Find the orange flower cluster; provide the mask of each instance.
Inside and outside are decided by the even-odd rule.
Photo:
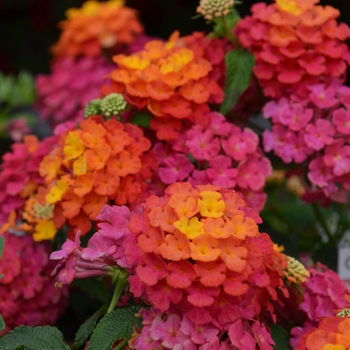
[[[296,350],[345,350],[350,348],[350,317],[340,317],[336,316],[334,317],[329,317],[323,320],[319,325],[318,329],[314,328],[310,329],[309,331],[302,336],[299,346]]]
[[[138,19],[137,12],[130,8],[123,6],[123,0],[112,0],[105,2],[90,0],[85,2],[81,9],[71,8],[66,13],[67,19],[60,23],[60,27],[63,31],[57,43],[52,47],[52,51],[55,57],[75,57],[80,55],[89,56],[99,56],[103,48],[114,49],[132,43],[137,35],[142,34],[143,28]]]
[[[267,234],[260,234],[254,218],[259,216],[250,208],[246,208],[244,202],[234,191],[222,189],[216,186],[210,185],[192,187],[190,183],[175,183],[167,188],[164,197],[151,196],[145,201],[142,217],[136,214],[132,217],[129,226],[132,233],[126,244],[126,261],[135,267],[136,274],[129,277],[130,289],[137,297],[142,296],[152,303],[155,308],[165,311],[174,304],[188,312],[187,317],[196,324],[204,324],[212,319],[223,325],[236,319],[237,315],[245,314],[237,309],[253,304],[257,316],[268,309],[273,315],[273,308],[269,301],[277,299],[276,287],[288,294],[282,285],[283,270],[288,264],[288,257],[273,249],[273,244]]]
[[[213,69],[212,63],[204,57],[206,51],[192,48],[196,46],[190,41],[179,37],[177,32],[170,37],[169,42],[151,41],[146,44],[143,51],[128,56],[118,55],[113,58],[119,67],[112,73],[113,85],[102,89],[102,94],[106,95],[111,92],[123,93],[127,101],[139,109],[147,108],[155,117],[151,120],[151,128],[157,132],[157,137],[162,140],[171,140],[179,137],[179,132],[186,120],[192,123],[201,122],[199,116],[209,112],[208,103],[222,103],[224,96],[223,91],[214,78],[209,75]],[[223,52],[220,56],[220,63],[224,56]],[[190,47],[186,45],[189,41]]]
[[[134,125],[128,124],[123,125],[115,119],[106,121],[101,117],[96,115],[81,122],[78,128],[63,133],[60,137],[57,148],[44,158],[40,166],[40,174],[45,180],[48,190],[45,198],[47,203],[54,206],[53,220],[57,229],[65,222],[74,229],[74,234],[79,228],[84,236],[91,228],[91,220],[95,220],[104,205],[112,201],[118,205],[133,205],[139,200],[141,193],[147,189],[146,181],[152,177],[152,173],[157,167],[157,160],[152,151],[148,151],[151,146],[150,141],[144,137],[141,129]]]
[[[276,4],[257,3],[251,7],[252,16],[248,16],[238,22],[235,32],[241,44],[254,54],[256,61],[254,72],[266,96],[276,98],[294,93],[302,97],[306,97],[308,86],[323,83],[327,84],[341,80],[347,68],[346,63],[350,64],[350,53],[345,41],[350,35],[349,27],[345,23],[338,24],[336,20],[341,13],[331,6],[318,6],[319,0],[276,0]]]

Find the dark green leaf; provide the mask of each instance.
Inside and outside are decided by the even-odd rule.
[[[289,344],[290,335],[288,331],[280,326],[271,324],[270,327],[272,334],[272,339],[273,339],[275,343],[275,345],[274,349],[279,350],[291,350],[291,348]]]
[[[0,236],[0,259],[1,259],[3,252],[5,241],[5,240],[4,236]]]
[[[110,296],[108,290],[104,281],[96,279],[97,278],[88,278],[84,279],[77,279],[72,283],[77,286],[85,292],[90,296],[95,298],[99,300],[104,304],[109,304],[110,300]]]
[[[143,127],[151,129],[150,128],[150,121],[152,118],[152,116],[146,113],[142,112],[134,112],[130,120],[130,123]]]
[[[217,18],[214,20],[215,26],[214,24],[213,32],[208,35],[211,37],[215,37],[217,38],[226,37],[227,33],[226,34],[226,29],[221,18]],[[229,28],[232,30],[240,19],[241,18],[239,14],[236,9],[233,9],[225,18]]]
[[[61,332],[56,328],[47,326],[43,327],[36,327],[36,328],[24,326],[20,326],[11,331],[0,339],[0,349],[13,350],[20,348],[28,350],[36,350],[40,349],[51,350],[70,350],[69,346],[64,342],[63,336]]]
[[[97,326],[94,330],[89,343],[88,350],[110,350],[115,341],[122,339],[129,339],[132,335],[134,326],[142,327],[142,319],[134,315],[139,311],[140,307],[141,306],[133,305],[131,306],[119,308],[105,315],[100,321]]]
[[[226,70],[225,97],[220,109],[220,112],[225,115],[232,109],[237,102],[242,93],[248,88],[253,69],[255,62],[254,56],[244,49],[237,49],[227,53],[225,58],[226,64]]]
[[[4,330],[5,328],[5,323],[1,315],[0,316],[0,331]]]
[[[76,334],[74,341],[73,349],[81,348],[82,344],[83,346],[91,334],[96,325],[98,318],[99,318],[107,312],[107,308],[108,307],[104,306],[99,310],[97,311],[81,325],[79,329]]]

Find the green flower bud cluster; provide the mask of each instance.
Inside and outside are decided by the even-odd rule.
[[[114,116],[118,117],[120,113],[126,110],[127,103],[122,94],[115,93],[111,93],[102,99],[95,99],[89,102],[85,108],[84,113],[85,118],[91,117],[91,116],[96,114],[101,115],[107,118],[109,118],[114,115]]]

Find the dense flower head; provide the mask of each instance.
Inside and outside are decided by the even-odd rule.
[[[117,268],[125,268],[129,271],[129,266],[126,264],[122,246],[130,234],[128,226],[130,219],[130,211],[128,207],[124,206],[113,206],[105,205],[97,217],[98,222],[97,226],[98,230],[92,236],[88,242],[87,247],[83,248],[80,241],[81,232],[79,229],[73,241],[69,237],[63,245],[61,250],[53,252],[50,257],[51,260],[58,260],[59,262],[52,274],[57,276],[57,281],[56,286],[60,288],[65,284],[69,284],[75,279],[92,277],[93,276],[113,276]]]
[[[53,136],[40,141],[33,135],[26,135],[22,143],[13,143],[12,150],[3,156],[0,168],[0,229],[3,233],[9,228],[20,231],[22,230],[26,231],[31,229],[32,225],[23,223],[23,217],[22,219],[23,210],[27,201],[35,201],[38,189],[44,182],[39,173],[39,166],[44,157],[51,152],[57,142],[57,137]],[[34,215],[43,215],[42,209],[37,206],[34,210]]]
[[[312,328],[302,336],[299,346],[298,345],[297,350],[345,350],[350,348],[350,317],[339,317],[335,316],[326,318],[321,322],[317,328]]]
[[[248,16],[237,23],[236,34],[241,44],[255,55],[256,63],[254,71],[265,96],[276,98],[287,96],[292,92],[303,97],[307,92],[307,86],[322,83],[330,83],[335,81],[342,80],[347,67],[346,62],[350,64],[350,53],[345,41],[350,35],[350,28],[344,23],[338,24],[336,20],[341,12],[330,6],[323,7],[316,4],[320,1],[312,0],[307,1],[299,0],[279,0],[274,4],[268,5],[264,3],[254,4],[251,9],[253,16]]]
[[[146,109],[155,117],[151,120],[151,128],[157,132],[158,140],[173,140],[179,137],[179,133],[185,123],[196,124],[199,115],[209,111],[209,103],[222,103],[224,96],[222,88],[224,73],[223,74],[225,51],[228,46],[226,40],[212,39],[206,42],[204,34],[197,33],[181,39],[176,31],[166,43],[155,39],[147,43],[142,51],[129,56],[123,55],[117,55],[112,59],[118,64],[118,68],[112,73],[112,86],[102,88],[102,94],[106,95],[112,92],[123,93],[127,101],[139,110]],[[223,46],[217,44],[221,42]]]
[[[282,98],[276,101],[271,101],[266,104],[263,110],[265,119],[270,117],[273,125],[271,131],[267,130],[264,132],[263,139],[264,148],[266,152],[272,151],[286,163],[292,162],[308,164],[308,172],[307,176],[311,184],[308,192],[320,192],[324,196],[338,201],[342,198],[340,194],[345,194],[350,188],[350,184],[348,179],[350,172],[350,147],[349,143],[350,127],[350,88],[340,85],[331,85],[319,84],[310,86],[306,98],[302,100],[294,95],[288,98]]]
[[[62,32],[57,43],[52,48],[52,52],[56,58],[66,57],[89,56],[95,57],[101,55],[103,49],[110,49],[114,52],[124,48],[124,46],[132,43],[138,35],[142,34],[143,28],[138,19],[138,16],[136,11],[123,5],[124,0],[110,0],[106,2],[101,2],[93,0],[87,0],[80,9],[74,8],[67,10],[66,15],[67,19],[61,22],[60,25]]]
[[[193,126],[186,131],[175,141],[170,141],[166,143],[157,143],[153,148],[158,158],[159,166],[158,174],[159,180],[155,178],[151,186],[155,192],[161,194],[157,189],[159,182],[163,184],[160,189],[177,181],[187,181],[195,185],[203,185],[209,183],[224,188],[235,189],[253,209],[259,212],[263,209],[266,199],[266,195],[263,191],[266,178],[271,175],[272,169],[269,160],[265,157],[260,149],[258,136],[249,128],[241,128],[227,122],[224,116],[216,112],[204,114],[199,119],[202,124]]]
[[[142,297],[163,313],[169,311],[180,312],[182,317],[186,317],[192,325],[205,327],[213,325],[218,329],[222,329],[243,334],[243,327],[259,327],[247,321],[262,320],[266,311],[274,318],[271,300],[277,300],[277,289],[286,293],[282,280],[283,269],[287,267],[288,261],[287,257],[273,249],[273,244],[267,234],[260,234],[255,219],[260,217],[250,208],[246,207],[244,201],[233,191],[210,185],[192,187],[191,183],[181,183],[177,182],[167,188],[165,197],[150,196],[142,206],[131,218],[129,228],[132,234],[127,238],[124,244],[126,262],[135,272],[129,279],[131,292],[137,297]],[[232,337],[239,343],[240,337]]]
[[[5,244],[0,266],[0,274],[5,275],[0,281],[0,312],[7,326],[0,336],[12,329],[21,325],[38,326],[53,325],[64,310],[67,300],[68,289],[65,288],[59,291],[54,288],[54,279],[49,276],[55,264],[49,260],[50,246],[43,243],[35,243],[30,235],[20,236],[6,232],[2,235],[5,237]]]
[[[139,313],[142,317],[143,328],[135,331],[128,344],[131,349],[140,350],[165,349],[214,350],[227,350],[232,349],[249,350],[258,348],[262,350],[269,350],[273,348],[274,343],[265,325],[258,320],[250,322],[246,320],[242,321],[238,319],[231,325],[223,329],[218,325],[212,322],[204,325],[197,325],[190,320],[179,311],[169,311],[165,313],[156,309],[152,306],[150,310],[141,309]]]
[[[102,85],[106,83],[103,78],[113,70],[113,65],[105,60],[103,57],[83,57],[79,59],[67,58],[62,58],[54,63],[51,74],[47,75],[38,75],[36,79],[36,85],[38,94],[37,107],[40,112],[40,116],[42,120],[48,120],[53,126],[66,121],[83,120],[83,111],[87,103],[93,99],[99,96]]]
[[[199,5],[197,9],[197,12],[203,15],[205,19],[210,20],[214,19],[213,18],[225,16],[229,14],[234,4],[234,0],[201,0]]]
[[[318,263],[317,266],[309,269],[310,276],[305,283],[301,284],[301,290],[303,295],[303,299],[299,306],[301,313],[300,317],[303,321],[303,325],[300,327],[294,327],[291,331],[291,338],[290,343],[293,349],[297,348],[302,334],[303,334],[313,327],[317,327],[323,318],[335,316],[337,314],[337,310],[347,307],[348,303],[345,297],[348,291],[344,283],[340,278],[338,274],[328,268],[324,265]]]
[[[60,228],[64,223],[76,233],[79,228],[84,236],[91,228],[91,220],[95,220],[104,205],[108,203],[115,203],[119,205],[135,205],[147,188],[147,181],[152,177],[152,173],[157,167],[157,161],[155,155],[150,151],[151,143],[144,135],[140,128],[131,124],[122,124],[114,118],[106,121],[100,116],[95,115],[83,121],[78,125],[64,132],[60,136],[57,147],[45,157],[40,165],[40,175],[44,178],[47,190],[45,198],[47,204],[54,205],[54,223],[56,228]]]
[[[304,265],[296,259],[292,257],[288,257],[288,266],[285,270],[285,275],[287,284],[290,284],[299,285],[306,282],[308,277],[310,276],[310,272],[304,267]]]

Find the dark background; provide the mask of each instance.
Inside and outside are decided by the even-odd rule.
[[[22,68],[35,74],[49,72],[50,55],[48,49],[57,39],[60,34],[56,24],[65,17],[65,10],[71,7],[80,7],[84,0],[0,0],[0,71],[7,73],[17,73]],[[176,29],[180,30],[181,35],[185,35],[197,30],[210,30],[203,19],[192,20],[191,17],[195,15],[199,0],[127,0],[126,5],[139,10],[141,22],[145,25],[145,32],[150,35],[166,38]],[[350,24],[350,0],[327,0],[320,3],[331,5],[341,10],[341,20]],[[249,14],[249,9],[252,4],[260,1],[254,0],[243,0],[243,4],[239,4],[237,8],[242,16]]]

